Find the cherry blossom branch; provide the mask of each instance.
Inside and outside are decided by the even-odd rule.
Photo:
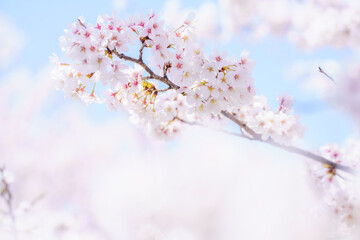
[[[330,170],[334,171],[337,169],[354,174],[354,170],[349,167],[333,162],[323,157],[308,151],[292,146],[287,146],[279,144],[275,142],[270,139],[266,140],[262,140],[261,135],[258,134],[244,123],[237,118],[235,114],[225,111],[221,111],[221,114],[235,123],[239,126],[241,131],[243,130],[252,137],[247,136],[242,132],[242,134],[238,134],[231,132],[225,132],[225,133],[245,138],[249,140],[253,140],[263,142],[292,153],[298,154],[322,163],[329,166]],[[118,53],[115,49],[110,51],[121,59],[122,59],[136,63],[143,67],[148,74],[149,72],[149,76],[143,78],[144,80],[151,79],[155,79],[160,81],[168,85],[168,88],[160,90],[157,90],[157,92],[164,92],[171,89],[179,89],[180,87],[176,85],[167,78],[166,72],[171,66],[169,62],[163,66],[163,77],[156,74],[145,64],[142,58],[143,54],[143,50],[146,46],[144,41],[142,41],[142,46],[140,50],[139,59],[136,59],[123,54]],[[186,124],[190,125],[194,125],[203,126],[202,124],[191,122],[176,117],[174,118]],[[319,71],[323,73],[333,81],[335,81],[328,75],[319,67]]]
[[[248,136],[242,133],[237,133],[229,131],[215,129],[218,131],[231,135],[239,137],[252,141],[256,141],[263,142],[291,153],[294,153],[319,162],[325,165],[329,168],[329,171],[334,171],[334,173],[337,169],[353,174],[356,172],[351,168],[331,161],[321,156],[305,150],[294,146],[287,146],[279,144],[275,142],[270,139],[266,140],[263,140],[260,135],[256,133],[244,123],[237,119],[235,115],[229,112],[225,111],[220,111],[224,116],[229,119],[235,123],[239,126],[241,130],[245,130],[251,136]],[[201,123],[196,122],[192,122],[182,119],[178,117],[173,118],[185,124],[193,126],[199,126],[209,128]]]
[[[145,81],[149,79],[157,80],[167,85],[167,88],[158,90],[152,85],[147,85],[143,86],[147,94],[144,101],[138,104],[144,104],[146,109],[148,105],[147,96],[151,96],[149,102],[154,101],[158,92],[164,92],[173,89],[177,90],[187,86],[180,82],[176,84],[170,80],[167,75],[168,71],[171,67],[171,60],[163,64],[162,69],[162,76],[156,74],[143,60],[143,50],[147,47],[146,40],[159,41],[159,49],[168,48],[166,40],[164,43],[158,39],[164,38],[170,40],[169,35],[165,29],[158,29],[158,24],[154,23],[145,26],[143,22],[139,22],[135,21],[131,26],[136,26],[138,31],[129,26],[128,28],[120,26],[116,28],[116,22],[112,16],[105,16],[106,21],[100,24],[98,28],[91,29],[90,31],[81,31],[86,27],[83,22],[79,19],[79,25],[82,26],[80,32],[75,31],[74,34],[67,35],[63,42],[66,46],[65,51],[74,51],[73,45],[76,45],[78,40],[89,42],[89,37],[93,32],[96,37],[101,30],[102,24],[105,29],[112,30],[110,31],[106,30],[106,35],[109,41],[113,41],[111,35],[117,39],[119,30],[115,31],[114,29],[121,29],[124,39],[127,39],[126,35],[132,35],[134,31],[140,36],[146,36],[139,38],[141,45],[137,59],[126,55],[115,48],[111,51],[109,47],[106,48],[105,55],[110,54],[115,55],[120,59],[140,65],[148,74],[148,76],[141,77]],[[193,56],[194,50],[183,43],[185,41],[180,41],[175,48],[183,50],[184,56],[179,56],[182,60],[178,62],[174,73],[185,74],[184,69],[185,66],[195,68],[194,71],[201,72],[204,77],[212,80],[219,80],[218,75],[213,75],[213,71],[224,72],[224,79],[226,71],[230,70],[237,71],[234,69],[230,69],[229,66],[245,65],[249,67],[241,68],[245,71],[250,71],[253,66],[252,61],[247,59],[247,54],[242,55],[240,64],[235,62],[227,66],[222,66],[222,58],[220,55],[216,56],[215,55],[208,59],[202,54],[198,53]],[[261,135],[256,132],[233,113],[226,111],[221,111],[221,114],[235,123],[240,127],[241,136],[251,140],[261,141],[285,150],[289,152],[295,153],[323,163],[331,170],[340,169],[348,172],[352,172],[351,168],[331,162],[330,160],[304,150],[294,147],[290,147],[284,146],[276,142],[271,137],[267,140],[263,140]],[[200,91],[199,99],[203,99],[202,109],[212,103],[212,99],[218,102],[215,95],[210,97]],[[215,89],[221,86],[215,83],[204,86],[197,86],[207,93],[211,89]],[[231,78],[223,80],[229,80],[227,83],[232,91],[241,91],[242,87],[237,86],[237,84],[232,84]],[[285,113],[286,107],[291,102],[283,100],[280,110]],[[219,104],[223,103],[225,110],[231,103],[222,99]],[[89,54],[97,57],[102,51],[90,51]],[[196,64],[187,64],[193,58],[197,58]],[[334,80],[319,67],[319,71],[324,74],[333,81]],[[81,54],[81,47],[75,49],[75,53]],[[239,69],[234,78],[244,73]],[[250,89],[247,94],[249,98],[254,94]],[[158,115],[158,121],[166,121]],[[249,79],[250,83],[243,86],[249,85],[248,87],[252,85],[252,79]],[[75,90],[70,87],[66,91],[72,92]],[[88,99],[86,94],[82,99]],[[182,34],[174,36],[180,38]],[[195,94],[191,90],[189,94]],[[149,20],[154,21],[151,16]],[[188,56],[184,59],[181,58],[185,56]],[[188,95],[183,92],[182,95]]]
[[[253,140],[263,142],[292,153],[298,154],[322,163],[329,166],[330,170],[334,171],[337,169],[354,174],[354,170],[351,168],[331,161],[323,157],[308,151],[292,146],[287,146],[279,144],[275,142],[270,139],[266,140],[262,140],[261,135],[258,134],[244,123],[237,118],[235,114],[225,111],[221,111],[221,114],[235,123],[239,126],[241,131],[243,130],[252,137],[247,136],[242,132],[242,134],[238,134],[231,132],[225,132],[225,133],[245,138],[249,140]],[[146,47],[145,40],[142,40],[142,46],[139,52],[139,59],[136,59],[123,54],[118,53],[115,49],[110,51],[121,59],[122,59],[136,63],[143,67],[148,74],[149,72],[149,76],[143,78],[144,80],[151,79],[155,79],[160,81],[168,85],[168,88],[160,90],[157,90],[157,92],[164,92],[171,89],[179,89],[180,87],[176,85],[168,79],[166,74],[168,69],[171,67],[170,63],[165,64],[163,67],[163,77],[156,74],[146,65],[142,58],[143,54],[143,49]],[[194,125],[203,126],[202,124],[191,122],[176,117],[174,118],[186,124],[190,125]],[[335,81],[328,75],[319,67],[319,71],[324,74],[333,81]]]
[[[138,59],[133,58],[122,53],[117,52],[116,49],[110,50],[111,53],[115,54],[118,58],[126,60],[137,64],[143,67],[145,70],[149,75],[147,78],[148,79],[155,79],[169,86],[169,89],[179,89],[180,87],[170,81],[166,75],[162,77],[154,73],[146,64],[142,59],[142,51],[144,47],[143,48],[142,46],[140,55]]]
[[[165,89],[161,90],[158,90],[158,92],[163,92],[172,89],[177,89],[181,88],[169,80],[166,74],[166,71],[172,66],[169,64],[164,65],[164,72],[163,77],[160,76],[156,74],[147,66],[143,60],[143,51],[145,47],[147,47],[145,41],[149,39],[148,37],[143,37],[139,39],[141,40],[142,45],[139,51],[139,58],[137,59],[128,56],[122,53],[117,52],[116,49],[110,50],[107,46],[107,50],[121,59],[136,63],[141,66],[145,69],[145,71],[149,73],[149,76],[145,77],[145,79],[156,79],[168,85],[170,87]],[[86,27],[84,23],[79,19],[78,20],[79,24],[86,29]]]
[[[287,146],[279,144],[275,142],[270,139],[266,140],[263,140],[260,135],[256,133],[244,123],[236,117],[236,115],[232,113],[225,111],[221,111],[221,112],[224,116],[232,121],[237,124],[240,128],[244,130],[252,136],[248,137],[244,135],[240,136],[246,138],[249,140],[253,140],[263,142],[292,153],[298,154],[314,160],[329,166],[330,170],[333,169],[333,170],[337,169],[350,173],[354,174],[356,172],[351,168],[331,161],[323,157],[313,153],[294,146]]]
[[[234,122],[239,126],[241,130],[245,130],[248,133],[255,139],[261,139],[261,137],[260,135],[256,133],[244,123],[242,122],[232,114],[224,110],[220,113],[229,119]]]

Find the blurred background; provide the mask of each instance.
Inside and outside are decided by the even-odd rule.
[[[357,50],[344,38],[339,45],[321,35],[317,40],[317,33],[303,33],[299,23],[295,30],[291,29],[292,17],[305,18],[296,14],[300,8],[293,5],[308,2],[279,0],[265,1],[235,1],[231,0],[197,1],[184,0],[154,1],[111,0],[101,1],[40,1],[1,0],[0,5],[0,164],[13,174],[15,181],[11,184],[17,228],[21,230],[15,238],[5,217],[0,217],[1,239],[234,239],[326,239],[337,234],[331,230],[334,223],[308,182],[304,159],[267,146],[198,127],[187,127],[179,138],[166,142],[159,141],[148,136],[131,124],[126,113],[109,111],[105,105],[92,104],[86,107],[75,101],[63,98],[63,92],[56,90],[51,79],[49,57],[54,53],[62,57],[58,39],[66,28],[80,16],[84,16],[87,22],[95,22],[98,15],[115,12],[122,17],[138,13],[147,14],[151,9],[170,24],[181,24],[189,12],[196,12],[195,28],[208,53],[215,48],[220,51],[227,51],[229,56],[239,56],[243,50],[248,50],[256,65],[253,75],[257,92],[266,96],[271,106],[276,106],[276,97],[285,93],[294,97],[294,109],[307,129],[304,137],[297,144],[309,150],[315,150],[329,142],[344,144],[349,137],[355,136],[357,121],[351,115],[336,107],[326,96],[329,85],[333,84],[317,70],[319,66],[333,76],[337,76],[345,64],[356,59]]]

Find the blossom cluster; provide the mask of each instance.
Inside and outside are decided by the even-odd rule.
[[[286,145],[290,144],[293,140],[302,136],[305,129],[298,121],[298,116],[293,115],[292,102],[292,97],[285,96],[278,97],[279,102],[279,106],[277,111],[270,110],[265,97],[261,95],[262,96],[255,96],[250,104],[243,106],[239,108],[237,113],[242,122],[244,123],[257,134],[259,134],[264,141],[270,138],[274,141],[278,143]]]
[[[0,238],[9,240],[56,239],[68,240],[81,239],[205,239],[211,237],[224,240],[230,236],[261,239],[286,239],[306,235],[306,239],[322,239],[317,233],[328,234],[318,226],[311,210],[316,204],[307,201],[306,193],[300,190],[298,168],[291,168],[285,171],[282,161],[271,161],[268,151],[260,151],[251,143],[244,142],[242,148],[229,136],[196,129],[184,135],[175,149],[161,148],[153,142],[134,133],[124,120],[116,117],[104,123],[89,121],[78,108],[54,105],[47,73],[38,74],[41,80],[14,67],[14,76],[4,76],[0,89],[0,111],[4,117],[0,120],[6,128],[0,138],[1,151],[0,155],[7,168],[15,173],[17,181],[10,187],[15,201],[13,205],[16,228],[15,234],[7,206],[0,206]],[[157,116],[143,108],[132,110],[122,103],[126,101],[123,94],[121,102],[110,95],[118,89],[107,89],[103,95],[110,98],[107,102],[110,108],[124,108],[130,111],[131,118],[139,124],[153,126],[161,115],[168,120],[173,116],[183,119],[205,122],[205,115],[195,108],[189,111],[187,95],[174,89],[159,93],[154,108],[158,113],[164,109],[172,114],[167,115],[163,112]],[[87,103],[106,100],[91,94],[95,76],[100,79],[96,87],[96,93],[102,92],[100,74],[96,72],[88,77],[91,84],[77,92],[68,91],[68,95]],[[152,132],[160,136],[175,134],[181,128],[181,122],[175,119],[171,121],[166,120],[157,128],[151,127]],[[280,100],[279,112],[288,107],[290,101]],[[137,71],[146,72],[137,63],[127,76]],[[288,220],[295,215],[300,216],[295,227]],[[214,110],[208,117],[214,119],[220,118]],[[5,181],[10,184],[13,178],[6,172]],[[62,64],[66,79],[69,65]],[[167,89],[163,85],[152,82],[156,88]],[[76,76],[78,65],[71,62]],[[265,226],[265,231],[258,231],[258,225]],[[162,76],[163,71],[159,68],[155,71]],[[238,228],[240,222],[247,228]],[[148,47],[144,54],[153,49]],[[322,222],[326,222],[326,218],[320,218]],[[0,203],[7,203],[0,198]],[[154,106],[149,105],[147,110]]]
[[[351,47],[358,48],[358,44],[360,37],[358,33],[358,29],[360,22],[359,14],[360,12],[360,5],[358,1],[349,0],[345,1],[341,0],[333,0],[329,1],[323,0],[311,0],[293,7],[291,13],[293,13],[291,31],[289,31],[289,37],[291,37],[302,46],[309,48],[319,47],[329,45],[339,47]]]
[[[299,124],[296,117],[287,114],[291,112],[289,107],[283,102],[278,112],[265,111],[267,107],[255,99],[255,90],[251,72],[254,66],[254,62],[248,58],[248,52],[243,52],[239,59],[228,57],[226,52],[219,53],[215,50],[209,57],[204,53],[203,48],[198,42],[191,26],[192,16],[190,15],[183,25],[175,29],[167,26],[152,13],[147,16],[135,16],[123,21],[115,16],[99,16],[95,25],[89,24],[85,25],[85,20],[80,18],[74,23],[70,27],[60,39],[62,49],[72,62],[66,63],[62,62],[55,56],[52,60],[56,67],[52,73],[59,87],[64,90],[65,95],[81,100],[85,105],[94,102],[106,102],[110,109],[117,110],[119,107],[128,111],[131,115],[132,120],[156,135],[169,137],[180,131],[181,120],[189,121],[195,119],[200,122],[215,116],[219,119],[222,111],[241,112],[241,116],[246,115],[246,122],[266,139],[270,136],[277,142],[286,143],[296,135],[301,135],[302,129]],[[140,45],[139,58],[134,58],[123,54],[129,50],[129,45]],[[99,97],[95,92],[96,85],[99,81],[108,88],[104,93],[104,97]],[[143,59],[143,53],[145,49],[149,49],[148,66]],[[134,63],[133,67],[128,63]]]
[[[347,227],[351,227],[360,220],[360,205],[358,204],[359,198],[357,189],[358,185],[354,179],[350,179],[352,176],[340,171],[333,165],[316,163],[312,162],[309,166],[309,173],[313,182],[317,192],[321,194],[322,199],[333,212],[334,214],[338,215],[338,220]],[[344,148],[340,148],[337,144],[329,144],[320,148],[320,155],[336,164],[341,164],[355,170],[359,167],[360,151],[360,142],[355,140],[350,140]]]
[[[148,16],[137,16],[124,21],[114,16],[99,16],[96,25],[85,25],[85,20],[81,18],[70,27],[60,39],[62,49],[67,57],[71,58],[74,63],[62,63],[56,56],[52,60],[56,67],[53,73],[59,87],[64,90],[65,96],[69,96],[79,99],[86,104],[93,102],[102,102],[106,101],[111,109],[124,108],[130,112],[138,122],[145,123],[156,132],[170,133],[176,131],[173,127],[169,128],[174,119],[184,112],[200,116],[215,113],[248,103],[255,93],[251,72],[254,62],[248,59],[247,53],[243,54],[239,60],[214,52],[210,57],[204,54],[189,26],[191,19],[186,21],[177,29],[165,28],[164,23],[157,18],[153,13]],[[127,57],[123,53],[129,50],[129,44],[136,44],[137,39],[142,46],[139,59]],[[105,91],[105,99],[98,97],[95,92],[95,87],[99,80],[106,86],[111,87]],[[142,59],[142,50],[150,49],[149,65],[155,69],[151,71]],[[134,68],[125,63],[127,59],[135,64]]]
[[[359,78],[360,74],[360,64],[349,64],[349,67],[345,68],[343,72],[339,74],[339,79],[336,79],[336,86],[333,86],[333,91],[330,92],[330,101],[337,107],[344,110],[349,113],[349,115],[353,117],[357,126],[360,127],[360,82]]]
[[[300,46],[306,48],[315,48],[329,45],[339,47],[352,47],[358,49],[359,36],[358,29],[360,22],[359,14],[360,10],[360,5],[358,1],[350,0],[307,0],[303,1],[287,0],[266,0],[259,1],[239,0],[219,0],[219,4],[225,8],[228,17],[232,23],[234,31],[241,29],[248,33],[249,31],[257,37],[262,37],[270,33],[285,36]]]

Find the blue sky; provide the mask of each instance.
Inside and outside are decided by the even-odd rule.
[[[330,58],[338,60],[348,59],[352,53],[348,50],[337,50],[330,48],[325,48],[307,53],[298,49],[286,40],[274,37],[270,37],[255,43],[251,43],[234,38],[229,42],[222,44],[211,42],[205,42],[207,50],[216,47],[219,51],[226,50],[231,55],[239,55],[245,49],[250,51],[250,57],[255,60],[257,64],[254,72],[255,84],[259,94],[263,94],[267,96],[271,105],[275,104],[275,96],[285,93],[294,96],[295,112],[301,115],[301,121],[308,129],[305,135],[305,141],[316,147],[320,146],[328,142],[336,142],[341,143],[352,133],[353,125],[346,115],[333,109],[325,102],[302,90],[299,83],[287,81],[284,76],[284,72],[293,64],[298,61]],[[98,15],[113,12],[112,1],[42,1],[38,0],[32,1],[6,0],[0,2],[0,13],[10,18],[18,28],[24,32],[26,37],[26,44],[20,56],[15,63],[0,73],[1,75],[20,68],[26,68],[35,73],[48,65],[48,58],[53,52],[61,56],[58,38],[63,34],[63,30],[80,16],[85,16],[88,22],[94,22]],[[126,11],[118,13],[123,16],[134,13],[146,13],[151,9],[159,13],[163,8],[164,1],[129,1]],[[104,105],[91,105],[87,110],[90,117],[98,119],[109,118],[115,114],[123,113],[110,113]],[[182,6],[195,8],[205,1],[193,1],[187,0],[182,2]],[[57,92],[58,97],[62,96],[62,92]]]

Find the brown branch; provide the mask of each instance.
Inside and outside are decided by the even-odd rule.
[[[260,135],[256,133],[244,123],[242,122],[237,118],[235,114],[227,112],[228,111],[221,111],[222,116],[223,115],[234,122],[239,126],[240,126],[240,130],[244,130],[252,136],[252,138],[257,139],[261,139],[261,137]]]
[[[140,40],[142,41],[142,45],[139,51],[139,60],[142,61],[143,59],[143,51],[146,46],[145,41],[146,40]]]
[[[276,147],[284,150],[288,152],[298,154],[310,159],[312,159],[321,163],[329,166],[332,168],[341,170],[352,174],[356,173],[352,168],[333,162],[319,155],[313,153],[294,146],[287,146],[277,143],[270,139],[266,140],[262,140],[261,136],[255,132],[245,124],[235,117],[235,115],[226,111],[220,112],[226,117],[237,124],[240,128],[244,130],[252,136],[247,136],[243,134],[239,133],[229,132],[231,131],[218,130],[218,131],[231,135],[247,139],[248,140],[263,142]],[[207,127],[200,123],[194,122],[190,122],[177,117],[173,118],[176,119],[184,123],[189,125]]]
[[[271,140],[266,140],[268,141],[262,141],[271,145],[282,149],[289,152],[301,155],[319,162],[337,169],[350,173],[354,174],[355,172],[352,168],[333,162],[321,156],[305,150],[298,148],[294,146],[287,146],[281,145]]]
[[[163,77],[167,78],[167,70],[172,67],[172,66],[171,62],[168,62],[164,64],[163,69]]]
[[[140,78],[145,81],[153,78],[150,76],[147,76]]]
[[[327,165],[336,169],[342,170],[350,173],[354,173],[354,170],[349,167],[339,164],[333,162],[323,157],[302,149],[292,146],[285,146],[277,143],[270,139],[266,140],[262,140],[261,136],[236,117],[236,115],[227,111],[221,111],[221,114],[235,123],[239,126],[241,131],[244,131],[252,137],[247,136],[243,134],[238,134],[230,132],[225,133],[245,138],[249,140],[254,140],[266,143],[289,152],[304,156]],[[158,92],[164,92],[173,89],[177,90],[177,89],[181,88],[175,84],[168,79],[167,74],[167,70],[172,67],[170,62],[164,64],[163,69],[163,75],[162,77],[154,73],[144,62],[142,58],[143,56],[143,51],[146,46],[145,41],[147,39],[140,39],[142,46],[139,52],[139,59],[133,58],[122,53],[117,52],[116,49],[111,50],[109,49],[111,53],[122,59],[135,63],[143,67],[149,76],[141,78],[144,80],[155,79],[163,83],[168,85],[168,88],[160,90],[155,90]],[[196,125],[203,126],[202,124],[189,122],[185,120],[175,117],[174,120],[178,120],[186,124],[191,125]],[[335,81],[328,75],[319,67],[319,71],[324,74],[333,81]],[[82,22],[79,20],[80,24]]]
[[[181,88],[169,80],[166,76],[164,77],[162,77],[156,74],[146,65],[142,59],[136,59],[126,55],[122,53],[118,53],[114,48],[111,52],[121,59],[123,59],[137,64],[144,68],[147,73],[149,74],[148,79],[155,79],[169,86],[170,89],[174,89],[176,90]]]
[[[169,87],[168,88],[162,89],[158,89],[155,91],[160,92],[165,92],[173,88]]]
[[[229,119],[235,123],[242,129],[249,133],[252,137],[244,137],[250,140],[260,141],[284,150],[288,152],[294,153],[314,160],[334,168],[334,169],[338,169],[346,172],[354,174],[356,172],[351,168],[331,161],[319,155],[313,153],[294,146],[287,146],[277,143],[270,139],[266,140],[262,140],[261,136],[260,135],[256,133],[244,123],[240,120],[232,113],[225,111],[221,111],[222,114]]]
[[[329,166],[330,168],[337,169],[353,174],[356,172],[351,168],[331,161],[323,157],[308,151],[292,146],[287,146],[279,144],[271,140],[272,139],[266,140],[262,140],[260,135],[256,133],[245,124],[239,120],[232,114],[226,111],[222,111],[222,114],[240,126],[240,128],[245,130],[252,136],[250,137],[245,135],[241,133],[237,133],[224,130],[220,130],[216,129],[217,131],[242,138],[253,141],[257,141],[269,144],[276,147],[291,153],[294,153],[312,159],[321,163]],[[189,125],[196,126],[207,127],[201,123],[193,122],[189,122],[178,117],[173,118],[182,122]],[[337,173],[338,177],[340,175]]]

